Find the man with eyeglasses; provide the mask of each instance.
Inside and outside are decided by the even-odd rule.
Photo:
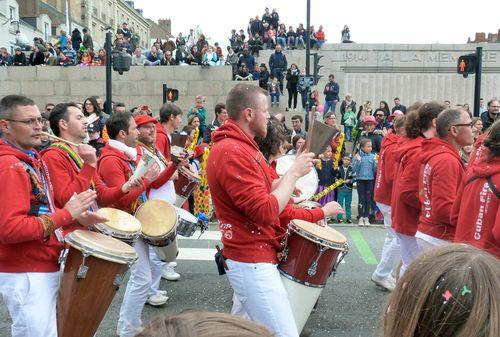
[[[494,98],[488,102],[487,107],[488,107],[487,111],[483,112],[481,115],[481,119],[483,123],[483,131],[486,131],[494,122],[498,117],[500,113],[500,102],[498,99]]]
[[[421,147],[421,164],[419,184],[419,196],[421,207],[418,229],[415,235],[420,252],[438,246],[446,244],[454,239],[455,228],[451,223],[450,217],[453,204],[456,198],[458,189],[465,173],[465,167],[459,154],[459,149],[473,144],[472,123],[469,113],[462,109],[447,109],[439,114],[436,121],[436,131],[438,136],[423,140]]]
[[[0,100],[0,129],[2,135],[0,141],[0,178],[3,190],[0,194],[0,292],[9,311],[12,320],[11,333],[12,337],[37,336],[57,337],[56,310],[56,301],[59,279],[59,257],[63,248],[61,230],[77,220],[84,226],[108,220],[92,212],[87,211],[96,198],[96,193],[88,189],[75,196],[60,208],[55,208],[53,185],[44,162],[34,148],[41,144],[42,119],[39,111],[33,100],[23,96],[9,95]]]
[[[377,124],[375,127],[375,130],[379,130],[382,131],[390,129],[391,125],[390,123],[386,121],[386,116],[384,110],[380,109],[377,109],[375,112],[375,117]]]

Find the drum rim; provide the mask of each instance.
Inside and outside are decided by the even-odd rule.
[[[197,175],[199,174],[194,173],[187,169],[181,168],[178,169],[179,174],[183,174],[188,180],[192,181],[201,182],[201,176]]]
[[[99,213],[97,214],[105,212],[104,213],[108,212],[108,210],[112,210],[112,211],[122,215],[123,218],[128,218],[128,220],[135,222],[139,225],[137,230],[133,232],[125,232],[127,233],[131,233],[132,235],[139,232],[140,233],[142,225],[141,223],[135,216],[128,213],[119,209],[111,207],[102,207],[96,212]],[[98,225],[105,226],[114,230],[120,230],[110,226],[105,223],[99,223],[94,225],[95,227]],[[124,231],[121,232],[125,233]],[[103,215],[106,216],[106,214]]]
[[[166,233],[162,235],[158,236],[152,236],[145,233],[144,233],[143,229],[144,225],[141,226],[141,231],[138,236],[149,238],[147,239],[156,239],[160,240],[166,238],[173,233],[176,233],[177,224],[179,223],[179,214],[176,209],[177,207],[172,204],[171,203],[161,199],[151,199],[141,204],[136,210],[133,217],[137,217],[137,214],[141,208],[149,202],[154,201],[159,201],[163,203],[166,203],[172,207],[173,207],[175,214],[175,222],[171,229]],[[137,220],[140,222],[139,218]]]
[[[176,212],[177,210],[180,219],[182,222],[182,220],[187,222],[196,224],[198,222],[198,218],[194,215],[186,210],[179,207],[176,207]],[[190,221],[190,219],[183,218],[182,215],[189,215],[193,217],[191,220],[195,219],[195,221]]]
[[[293,276],[287,273],[283,270],[281,269],[279,265],[278,264],[278,269],[281,275],[282,275],[286,278],[297,283],[310,287],[317,288],[323,288],[326,286],[326,282],[325,284],[312,283],[305,281],[300,280]]]
[[[334,242],[324,238],[319,238],[311,233],[308,232],[295,224],[294,224],[292,220],[289,224],[289,229],[293,231],[304,238],[315,243],[328,247],[335,250],[343,251],[347,251],[348,249],[348,244],[346,240],[344,243],[340,243]]]
[[[74,237],[73,239],[74,231],[65,237],[65,241],[72,247],[85,254],[111,262],[123,264],[130,264],[135,262],[139,258],[135,250],[131,251],[129,256],[121,256],[103,251],[94,249],[84,245],[84,243],[76,241]],[[122,243],[125,244],[119,240],[112,237],[110,238]],[[99,235],[105,235],[103,234],[93,232]]]
[[[94,225],[98,232],[102,234],[110,236],[116,238],[126,240],[133,240],[137,239],[140,235],[141,234],[141,230],[140,230],[133,232],[127,232],[127,233],[122,231],[116,230],[108,226],[106,226],[106,223],[99,223]]]

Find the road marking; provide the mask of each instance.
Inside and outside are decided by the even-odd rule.
[[[179,248],[179,254],[177,258],[177,260],[191,260],[206,261],[210,261],[210,260],[214,261],[214,256],[216,252],[216,249],[204,248],[181,248],[183,247]]]
[[[191,237],[186,237],[179,235],[177,237],[178,239],[185,240],[211,240],[220,241],[221,239],[221,232],[219,231],[206,231],[200,236],[200,231],[196,231]]]
[[[348,232],[352,239],[357,249],[365,263],[369,265],[376,265],[378,264],[377,260],[366,242],[363,237],[360,230],[356,229],[353,229],[348,231]]]

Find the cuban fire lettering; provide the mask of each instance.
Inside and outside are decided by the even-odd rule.
[[[227,224],[219,223],[219,229],[222,233],[223,237],[228,240],[231,240],[233,236],[232,230],[232,226],[231,224]]]
[[[423,205],[424,205],[423,209],[423,213],[425,217],[425,218],[429,219],[431,216],[431,210],[432,212],[430,196],[431,194],[430,177],[432,170],[432,168],[428,162],[424,167],[423,174],[423,196],[424,200]]]
[[[480,202],[478,215],[476,220],[475,227],[474,240],[481,240],[483,222],[484,216],[488,211],[490,200],[491,202],[491,195],[489,187],[487,182],[485,182],[481,191],[479,195],[479,202]]]

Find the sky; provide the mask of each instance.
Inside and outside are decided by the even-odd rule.
[[[345,23],[350,27],[352,41],[359,43],[466,43],[469,36],[474,39],[476,32],[496,33],[500,27],[500,0],[455,1],[447,0],[421,0],[417,1],[399,0],[346,0],[342,1],[328,0],[311,0],[311,25],[318,26],[323,25],[328,43],[339,43],[340,33]],[[155,21],[160,18],[170,18],[172,22],[172,35],[177,36],[179,32],[188,33],[190,28],[200,26],[204,34],[209,38],[211,44],[217,41],[223,46],[227,45],[231,29],[246,29],[249,19],[257,15],[262,18],[265,7],[276,8],[280,16],[280,20],[288,26],[292,25],[295,29],[299,23],[306,24],[306,0],[276,0],[272,1],[256,0],[229,0],[212,1],[190,0],[185,2],[169,0],[135,0],[135,7],[143,9],[145,16]]]

